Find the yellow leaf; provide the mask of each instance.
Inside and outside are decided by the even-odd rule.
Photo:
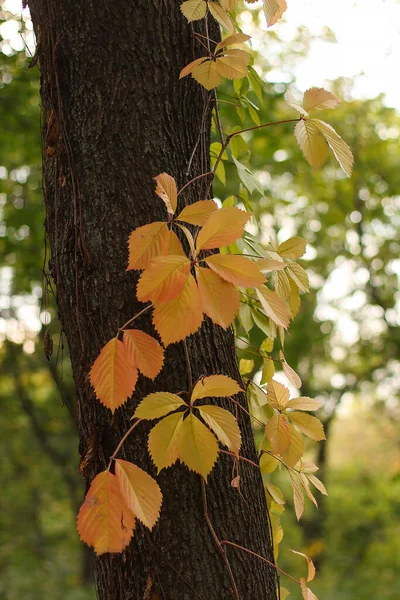
[[[291,433],[289,424],[286,417],[280,413],[276,413],[267,423],[265,427],[265,433],[270,443],[272,452],[281,455],[286,451],[290,444]]]
[[[181,426],[178,444],[179,459],[191,470],[200,474],[206,481],[208,475],[211,471],[217,459],[218,451],[218,446],[216,438],[204,424],[196,417],[190,413]]]
[[[300,581],[301,589],[303,597],[303,600],[318,600],[317,596],[307,587],[306,582],[304,578],[301,578]]]
[[[179,239],[175,232],[172,230],[170,230],[169,233],[168,255],[182,256],[186,256],[185,252]]]
[[[246,63],[241,56],[232,53],[237,52],[242,52],[248,60],[248,55],[244,51],[238,50],[231,50],[224,56],[218,57],[215,64],[216,66],[217,73],[223,77],[230,79],[239,79],[247,76],[248,72],[248,68]]]
[[[335,157],[345,174],[350,177],[352,172],[354,160],[352,153],[349,147],[331,126],[323,121],[316,119],[309,119],[308,122],[314,125],[324,137],[329,146],[333,152]]]
[[[279,505],[284,505],[286,502],[282,493],[280,489],[276,486],[266,481],[265,486],[268,492],[274,501]],[[274,539],[275,541],[275,537],[274,535]]]
[[[225,281],[211,270],[199,267],[196,271],[198,287],[203,312],[215,323],[226,329],[231,325],[238,311],[240,303],[240,296],[238,290],[231,284]]]
[[[218,210],[216,203],[212,200],[201,200],[190,205],[186,206],[176,218],[177,219],[185,222],[202,227],[212,213]]]
[[[300,398],[295,398],[288,401],[285,407],[287,409],[291,408],[292,409],[300,410],[305,411],[315,411],[319,409],[322,405],[322,403],[314,399],[307,397],[298,397]]]
[[[195,60],[191,62],[182,69],[179,76],[179,79],[181,79],[188,75],[192,73],[195,68],[200,65],[205,61],[208,59],[206,57],[202,57],[200,58]]]
[[[317,477],[311,474],[307,474],[307,476],[309,480],[316,488],[320,493],[324,495],[328,495],[328,494],[324,485]]]
[[[195,243],[192,235],[188,228],[184,225],[180,223],[175,223],[184,234],[189,245],[191,256],[194,257],[195,255]]]
[[[193,403],[197,400],[208,397],[228,397],[234,395],[243,391],[236,381],[225,375],[213,375],[206,377],[204,377],[198,380],[193,389],[191,397],[191,402]]]
[[[206,60],[193,68],[192,73],[192,77],[206,89],[210,90],[217,87],[222,81],[222,76],[218,72],[216,66],[216,62],[212,60]]]
[[[160,371],[164,361],[164,351],[160,344],[151,336],[140,330],[125,330],[123,336],[123,342],[128,348],[133,362],[140,372],[147,377],[154,380]]]
[[[308,112],[299,104],[297,103],[295,98],[289,90],[285,93],[284,98],[287,104],[292,107],[296,110],[303,116],[308,116]]]
[[[295,513],[298,521],[304,513],[304,506],[305,506],[303,490],[296,476],[292,471],[288,470],[288,472],[292,485]]]
[[[302,435],[291,426],[290,427],[291,435],[290,440],[290,444],[287,449],[282,456],[283,459],[287,466],[293,469],[304,454],[305,448],[305,444]]]
[[[220,50],[234,44],[240,44],[250,39],[250,36],[247,35],[242,33],[236,33],[232,35],[230,35],[217,44],[216,48],[215,49],[215,53],[216,53]]]
[[[177,188],[175,180],[173,177],[166,173],[162,173],[154,178],[157,184],[155,192],[164,202],[166,206],[168,213],[172,215],[175,213],[177,205]]]
[[[285,588],[281,586],[279,592],[280,596],[277,596],[281,599],[279,600],[286,600],[290,594],[290,592]]]
[[[167,392],[158,392],[154,393],[151,393],[144,397],[136,409],[132,418],[149,419],[154,419],[162,417],[173,411],[183,406],[188,408],[188,406],[178,395]]]
[[[278,254],[282,257],[286,258],[290,258],[294,259],[303,256],[306,250],[307,241],[300,237],[296,236],[287,240],[279,245],[277,249]]]
[[[181,4],[180,9],[185,17],[189,23],[193,21],[201,19],[205,17],[207,9],[207,3],[203,0],[187,0]]]
[[[272,455],[267,453],[263,453],[259,461],[261,473],[265,474],[273,472],[275,470],[279,463],[278,459],[273,456]]]
[[[156,481],[148,474],[137,466],[125,460],[117,459],[115,462],[115,471],[119,484],[121,492],[127,505],[138,519],[151,530],[159,518],[162,499],[161,491]]]
[[[209,1],[208,5],[211,15],[216,19],[218,23],[230,31],[234,31],[234,25],[231,19],[222,6],[220,6],[217,2]]]
[[[261,384],[269,383],[273,377],[275,373],[275,365],[273,360],[269,358],[264,358],[263,363],[263,367],[261,380]]]
[[[313,87],[304,92],[303,106],[306,111],[310,112],[313,110],[322,110],[334,108],[340,104],[341,100],[333,94],[322,88]]]
[[[129,352],[124,344],[116,338],[112,338],[103,348],[92,366],[90,373],[90,381],[100,402],[110,409],[112,413],[125,402],[131,396],[136,384],[138,376],[138,372]]]
[[[285,262],[271,259],[260,259],[257,261],[257,265],[260,271],[267,271],[271,270],[273,271],[285,269],[287,265]]]
[[[298,428],[306,435],[312,439],[316,441],[320,441],[326,439],[325,436],[323,426],[319,419],[310,415],[306,413],[300,412],[294,412],[292,413],[288,413],[288,415]]]
[[[152,428],[148,437],[148,448],[151,456],[159,472],[164,468],[168,467],[175,463],[179,457],[178,448],[178,440],[183,421],[183,412],[171,414],[163,419]]]
[[[309,292],[309,280],[308,276],[306,272],[299,264],[293,262],[287,265],[286,272],[302,292]]]
[[[236,2],[238,0],[221,0],[221,4],[224,9],[227,10],[232,10],[235,8]]]
[[[169,237],[169,231],[166,223],[162,222],[154,222],[138,228],[131,232],[128,242],[129,255],[127,271],[134,269],[146,269],[153,258],[167,254]]]
[[[252,215],[235,207],[226,207],[212,213],[199,233],[196,244],[197,250],[204,249],[212,249],[230,245],[238,238],[242,236],[244,229],[244,225]]]
[[[283,385],[275,380],[271,380],[267,387],[267,398],[270,405],[277,410],[281,410],[285,408],[287,403],[289,399],[289,390]]]
[[[280,19],[287,8],[286,0],[263,0],[264,4],[264,12],[267,22],[268,28],[276,23],[278,19]]]
[[[288,379],[295,387],[300,388],[302,384],[301,380],[299,376],[291,366],[285,361],[282,361],[282,366],[284,373]]]
[[[326,161],[328,157],[328,148],[324,137],[317,126],[309,120],[301,119],[296,125],[294,132],[297,142],[305,157],[308,163],[313,167],[314,171],[318,170]]]
[[[309,556],[303,553],[294,550],[290,550],[295,554],[301,556],[306,559],[308,568],[307,582],[309,582],[313,580],[315,576],[316,572],[316,570],[312,560]]]
[[[286,304],[276,293],[270,290],[265,286],[255,289],[260,302],[267,316],[275,323],[282,326],[285,329],[289,328],[290,314]]]
[[[167,345],[181,340],[197,331],[201,324],[203,319],[203,312],[199,292],[194,278],[190,273],[180,294],[172,300],[156,306],[153,313],[153,322],[164,344]]]
[[[239,362],[239,366],[240,374],[243,375],[250,374],[253,370],[255,365],[254,360],[250,359],[246,359],[242,358]]]
[[[309,482],[305,474],[301,473],[300,474],[299,476],[304,490],[305,491],[308,498],[312,501],[314,505],[318,508],[318,504],[314,496],[311,491],[309,484]]]
[[[259,270],[256,263],[243,256],[237,256],[225,254],[213,254],[204,260],[215,273],[228,282],[245,288],[260,286],[265,281],[265,277]]]
[[[135,518],[132,512],[127,506],[121,493],[117,478],[107,470],[96,476],[91,485],[79,512],[77,520],[77,527],[80,538],[87,544],[93,547],[98,556],[107,552],[114,553],[121,552],[129,543],[132,537],[135,523]]]
[[[228,411],[217,406],[206,405],[204,406],[198,407],[202,417],[206,423],[215,434],[220,442],[227,447],[233,452],[238,455],[241,444],[241,433],[236,418]]]
[[[278,271],[275,275],[275,291],[281,299],[288,303],[290,297],[290,280],[286,273],[286,269],[283,271]],[[287,268],[288,264],[286,262],[285,265]]]
[[[137,287],[137,298],[143,302],[150,300],[155,304],[164,303],[177,297],[182,291],[187,281],[190,271],[190,262],[187,257],[173,255],[154,258],[150,266],[140,277]]]

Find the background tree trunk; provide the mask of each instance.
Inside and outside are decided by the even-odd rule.
[[[179,0],[68,0],[29,0],[37,40],[42,94],[46,228],[51,250],[49,269],[56,285],[59,316],[68,341],[77,395],[77,417],[86,483],[107,466],[110,455],[128,426],[135,406],[145,393],[155,390],[187,390],[188,380],[183,344],[168,346],[165,367],[154,383],[141,377],[131,400],[113,416],[95,399],[87,375],[102,346],[115,335],[118,327],[143,307],[135,300],[136,273],[126,273],[128,235],[133,228],[165,217],[162,204],[155,196],[153,177],[164,170],[175,177],[180,187],[191,178],[209,169],[208,160],[210,114],[208,93],[192,81],[179,82],[179,70],[197,55],[190,27],[179,10]],[[200,477],[179,464],[161,473],[158,480],[164,496],[161,519],[151,534],[138,524],[132,543],[122,555],[109,554],[96,558],[96,581],[100,600],[141,599],[156,597],[171,600],[189,599],[222,600],[234,597],[225,561],[219,552],[203,514]],[[241,461],[241,496],[231,485],[233,461],[225,455],[220,457],[207,486],[207,499],[210,518],[219,539],[231,540],[273,561],[269,525],[260,471]],[[199,332],[187,340],[193,377],[221,372],[239,380],[232,331],[225,331],[206,320]],[[276,599],[276,578],[274,570],[247,553],[230,547],[225,550],[242,600]],[[125,444],[120,455],[156,475],[146,447],[146,430],[138,428]],[[250,421],[239,414],[243,440],[242,455],[257,461]],[[187,204],[203,198],[208,182],[201,180],[188,187],[180,202]],[[144,315],[137,326],[151,332],[150,318]],[[199,140],[191,167],[187,172],[189,160]],[[219,35],[211,22],[212,37]]]

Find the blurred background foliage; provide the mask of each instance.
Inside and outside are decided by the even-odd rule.
[[[331,158],[318,174],[313,174],[296,145],[292,123],[247,133],[236,149],[236,158],[249,167],[264,191],[248,194],[241,183],[231,156],[224,162],[226,187],[216,180],[215,195],[222,201],[233,194],[255,213],[252,233],[264,241],[301,235],[309,242],[304,262],[311,281],[311,293],[304,296],[301,309],[286,341],[285,357],[303,380],[301,393],[324,401],[319,417],[324,421],[328,442],[307,448],[309,457],[317,463],[330,496],[319,498],[319,511],[309,504],[300,525],[296,522],[288,482],[281,472],[270,477],[284,490],[288,507],[281,517],[285,535],[279,549],[279,565],[296,577],[304,576],[304,563],[288,549],[304,551],[316,561],[319,575],[311,587],[321,600],[394,599],[400,597],[400,479],[399,390],[400,384],[399,281],[400,169],[400,114],[386,105],[384,95],[362,101],[352,98],[352,80],[344,79],[328,83],[331,90],[346,101],[326,118],[351,147],[355,156],[355,172],[348,181]],[[0,15],[0,232],[0,400],[3,417],[0,422],[1,507],[0,552],[0,598],[10,600],[28,599],[87,600],[95,598],[90,573],[91,554],[80,544],[73,523],[85,491],[78,470],[79,457],[74,412],[74,391],[65,342],[56,314],[52,284],[46,274],[43,201],[40,180],[41,164],[38,69],[29,67],[26,45],[32,48],[32,28],[29,20],[19,20],[2,5]],[[305,60],[314,36],[304,27],[289,41],[282,42],[273,30],[265,34],[265,50],[256,57],[257,70],[267,82],[262,104],[252,90],[235,87],[258,107],[257,114],[261,124],[295,117],[282,98],[288,86],[296,93],[293,66]],[[236,105],[219,103],[225,131],[255,125]],[[258,378],[263,359],[239,349],[239,357],[255,360],[253,372]],[[258,349],[263,338],[259,329],[250,330],[250,343]],[[45,337],[53,340],[53,352],[47,361],[42,348]],[[232,84],[220,90],[219,97],[231,103]],[[325,28],[320,37],[334,42],[334,34]],[[269,76],[272,71],[287,74],[282,80]],[[281,581],[298,598],[300,591]],[[251,13],[257,25],[258,12]],[[284,383],[283,373],[276,375]]]

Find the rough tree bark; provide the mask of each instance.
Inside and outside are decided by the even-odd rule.
[[[68,341],[77,395],[77,416],[85,478],[88,485],[97,473],[107,467],[109,457],[129,425],[129,420],[139,399],[151,390],[186,390],[188,381],[183,344],[168,346],[166,365],[154,383],[142,377],[132,399],[112,417],[110,411],[101,406],[90,387],[88,373],[101,348],[141,306],[135,299],[136,275],[126,272],[128,234],[136,227],[164,217],[162,203],[155,197],[153,177],[164,170],[174,176],[180,186],[196,175],[208,170],[210,110],[205,108],[209,95],[192,81],[178,82],[179,70],[197,55],[190,28],[179,10],[180,0],[68,0],[29,0],[37,41],[37,52],[41,74],[46,230],[52,252],[48,267],[56,285],[58,313]],[[132,543],[122,555],[104,555],[96,559],[96,585],[100,600],[188,599],[223,600],[234,597],[227,566],[204,517],[200,477],[179,464],[161,473],[158,480],[164,496],[161,519],[151,534],[138,525]],[[241,462],[241,495],[231,487],[232,458],[221,455],[207,485],[207,499],[210,518],[218,538],[231,540],[273,561],[269,525],[262,481],[258,469]],[[239,379],[232,334],[206,321],[198,333],[187,340],[193,377],[221,372]],[[224,546],[241,600],[276,599],[276,577],[274,569],[243,551]],[[156,475],[146,448],[144,429],[138,428],[125,444],[120,455]],[[257,461],[250,421],[240,413],[244,456]],[[202,199],[207,182],[201,180],[188,187],[180,202],[187,204]],[[138,326],[151,332],[150,318],[144,315]],[[187,163],[203,131],[188,175]],[[219,35],[211,22],[213,35]]]

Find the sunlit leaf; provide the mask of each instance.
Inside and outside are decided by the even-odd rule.
[[[218,210],[216,203],[212,200],[201,200],[185,207],[181,212],[176,218],[178,220],[184,221],[184,222],[199,226],[203,226],[212,213]]]
[[[207,9],[207,3],[203,0],[187,0],[181,4],[180,9],[186,18],[189,23],[193,21],[201,19],[205,17]]]
[[[265,427],[265,433],[270,443],[272,452],[281,455],[286,451],[290,444],[291,433],[290,426],[286,417],[280,413],[276,413],[267,423]]]
[[[312,87],[304,93],[303,104],[304,109],[309,112],[313,110],[322,110],[335,108],[337,106],[341,103],[341,100],[333,94],[323,88]]]
[[[198,408],[203,419],[215,434],[220,442],[236,454],[238,454],[241,444],[241,436],[239,427],[236,419],[230,412],[217,406],[205,405]]]
[[[306,584],[306,580],[303,578],[300,579],[300,583],[303,599],[304,600],[318,600],[317,596],[308,588]]]
[[[96,476],[91,485],[79,512],[77,520],[77,528],[81,539],[88,545],[93,547],[98,556],[107,552],[114,553],[120,552],[130,543],[135,523],[135,517],[126,504],[124,498],[121,493],[117,477],[108,471],[104,471]]]
[[[311,558],[307,555],[303,553],[294,550],[290,550],[294,553],[306,559],[308,568],[307,582],[309,582],[313,580],[315,576],[316,570],[313,562]]]
[[[290,443],[287,449],[282,456],[283,459],[287,466],[293,469],[304,454],[305,448],[305,444],[304,439],[300,433],[294,428],[290,426],[291,435],[290,438]]]
[[[288,379],[295,387],[300,388],[302,384],[301,380],[299,376],[296,372],[286,361],[282,361],[282,366],[284,373]]]
[[[190,413],[181,426],[178,442],[179,459],[191,470],[196,472],[203,476],[206,481],[217,459],[218,453],[218,446],[216,438],[204,424],[196,417]]]
[[[302,292],[309,292],[309,280],[308,276],[306,272],[299,264],[293,262],[287,265],[286,272]]]
[[[164,303],[177,297],[182,291],[187,281],[190,270],[190,263],[189,259],[183,256],[178,256],[172,255],[160,257],[153,259],[148,269],[142,273],[137,286],[137,298],[143,302],[150,300],[155,304],[162,302]]]
[[[90,373],[90,381],[100,402],[110,409],[113,413],[119,407],[131,396],[136,384],[138,376],[138,371],[126,346],[116,338],[112,338],[103,348],[92,366]]]
[[[178,440],[183,420],[183,412],[171,414],[164,418],[152,428],[148,437],[148,449],[153,460],[159,471],[174,464],[179,457],[178,448]]]
[[[151,379],[155,379],[162,367],[164,362],[164,351],[160,344],[151,336],[140,330],[125,330],[123,336],[123,342],[128,348],[133,362],[142,374]]]
[[[306,413],[297,411],[292,413],[288,413],[288,415],[298,428],[306,435],[312,439],[316,441],[326,440],[322,423],[315,417]]]
[[[175,213],[177,205],[177,188],[175,180],[173,177],[166,173],[162,173],[154,178],[157,184],[155,192],[164,202],[166,206],[168,212],[172,215]]]
[[[269,383],[272,379],[275,373],[275,364],[273,360],[269,358],[264,358],[263,361],[263,367],[262,371],[261,384],[264,384]]]
[[[195,280],[190,273],[180,294],[172,300],[156,306],[153,313],[153,322],[164,344],[167,345],[181,340],[197,331],[200,326],[203,319],[203,310],[198,289]]]
[[[267,22],[268,28],[276,23],[278,19],[280,19],[287,8],[286,0],[263,0],[264,6],[264,12]]]
[[[249,55],[244,51],[237,49],[234,49],[226,51],[225,55],[218,58],[215,63],[217,72],[222,76],[229,79],[239,79],[247,76],[248,71]]]
[[[154,392],[156,393],[151,393],[144,397],[136,409],[133,417],[143,419],[155,419],[164,416],[181,407],[187,407],[187,405],[178,395],[167,392]]]
[[[328,148],[325,139],[320,130],[311,120],[301,119],[296,125],[294,132],[297,141],[308,163],[313,167],[314,171],[318,170],[326,161],[329,155]]]
[[[291,482],[292,486],[294,503],[295,513],[298,521],[304,513],[305,504],[303,491],[297,477],[294,473],[289,470],[288,472]]]
[[[235,207],[229,207],[218,210],[212,213],[199,233],[196,244],[197,250],[204,249],[210,249],[219,248],[223,246],[227,246],[243,235],[244,225],[252,215]]]
[[[218,71],[216,66],[216,62],[212,60],[205,60],[205,61],[196,66],[192,70],[192,77],[207,90],[210,90],[217,87],[221,83],[222,79],[222,75]],[[181,71],[180,77],[183,76]]]
[[[250,36],[247,35],[242,33],[236,33],[231,35],[230,35],[222,40],[222,41],[218,43],[215,49],[215,53],[216,53],[220,50],[227,47],[228,46],[236,44],[240,44],[250,39]]]
[[[282,243],[278,246],[277,251],[281,257],[294,259],[303,256],[306,250],[306,246],[307,242],[302,238],[297,236],[289,239]]]
[[[289,325],[290,318],[290,314],[286,304],[275,292],[270,290],[265,286],[256,289],[256,293],[267,316],[275,323],[287,329]]]
[[[311,474],[307,473],[307,476],[309,480],[316,488],[320,493],[324,495],[328,495],[327,491],[323,483],[315,476]]]
[[[314,399],[307,397],[298,397],[300,398],[295,398],[288,401],[285,407],[287,409],[291,408],[292,409],[306,411],[315,411],[319,409],[322,405],[322,403]]]
[[[194,386],[191,397],[191,401],[194,402],[199,399],[210,397],[228,397],[243,391],[236,381],[225,375],[213,375],[201,378]]]
[[[131,232],[128,242],[129,256],[127,270],[138,269],[146,269],[149,265],[152,259],[158,256],[162,256],[168,253],[169,235],[169,231],[166,223],[162,222],[154,222],[138,228]]]
[[[214,254],[204,259],[212,270],[225,280],[233,284],[244,288],[260,286],[265,281],[265,277],[259,270],[256,263],[243,256],[237,256],[226,254]]]
[[[272,270],[273,271],[285,269],[287,265],[285,262],[271,259],[264,258],[257,260],[257,265],[260,271],[268,271]]]
[[[344,172],[349,178],[352,172],[354,160],[352,153],[349,147],[331,126],[323,121],[316,119],[309,119],[309,123],[312,122],[318,129],[321,132],[329,146],[333,152],[337,161]]]
[[[231,325],[238,311],[240,302],[240,296],[238,290],[231,284],[225,281],[211,270],[199,267],[196,271],[198,286],[203,312],[215,323],[226,329]]]
[[[299,104],[297,102],[295,98],[289,90],[285,93],[284,98],[287,104],[296,110],[303,116],[308,116],[308,112]]]
[[[289,390],[282,384],[275,380],[271,380],[267,387],[267,398],[270,405],[277,410],[281,410],[285,408],[289,399]]]
[[[151,530],[159,518],[162,499],[161,491],[156,481],[148,474],[137,466],[125,460],[117,459],[115,462],[115,473],[118,480],[121,492],[127,505],[138,519]]]
[[[231,19],[224,8],[216,2],[212,1],[208,1],[208,5],[210,12],[217,22],[225,28],[230,31],[234,31],[234,25]]]

